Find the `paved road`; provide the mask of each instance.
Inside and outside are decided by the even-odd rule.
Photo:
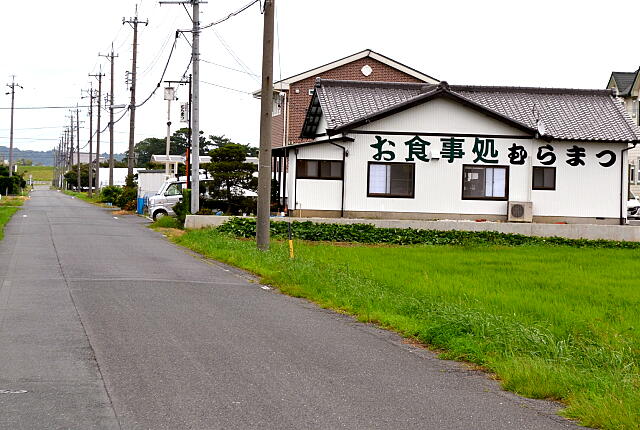
[[[398,336],[316,307],[304,301],[264,289],[239,272],[214,263],[205,262],[166,241],[161,235],[144,227],[145,221],[137,216],[114,217],[110,212],[50,190],[34,191],[31,200],[12,218],[0,247],[0,391],[0,408],[0,429],[335,429],[413,428],[434,429],[559,429],[577,427],[555,415],[556,404],[529,400],[501,391],[496,383],[462,365],[435,359],[431,353],[404,343]]]

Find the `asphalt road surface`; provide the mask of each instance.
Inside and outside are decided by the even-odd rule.
[[[432,353],[405,343],[398,336],[265,288],[241,272],[213,262],[207,262],[174,245],[145,226],[145,219],[134,216],[115,216],[110,212],[50,190],[37,190],[7,226],[5,239],[0,243],[0,429],[390,429],[564,429],[578,426],[555,415],[559,406],[550,402],[527,400],[501,390],[497,383],[461,364],[436,359]]]

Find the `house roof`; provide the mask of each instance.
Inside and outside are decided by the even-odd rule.
[[[613,80],[617,88],[619,96],[630,96],[632,88],[638,74],[638,70],[634,72],[612,72],[611,79],[610,77],[609,85],[611,85],[611,81]]]
[[[539,120],[544,124],[546,129],[544,137],[561,140],[606,141],[640,141],[640,130],[631,120],[620,101],[616,99],[611,90],[594,90],[539,88],[522,87],[450,86],[444,81],[437,85],[422,84],[323,80],[318,79],[303,128],[303,137],[312,137],[319,120],[317,116],[322,113],[326,117],[328,134],[345,133],[364,124],[401,111],[436,98],[444,97],[458,102],[533,135],[537,133]]]
[[[360,59],[369,57],[409,75],[424,82],[433,84],[439,82],[437,79],[376,52],[370,49],[366,49],[359,52],[306,71],[275,82],[273,85],[275,90],[288,90],[290,85],[294,83],[308,78],[313,77],[325,72]],[[259,90],[253,93],[254,96],[259,96],[262,91]]]

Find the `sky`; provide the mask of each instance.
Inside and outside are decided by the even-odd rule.
[[[575,88],[605,88],[612,71],[635,71],[640,65],[638,42],[640,7],[639,1],[521,0],[452,0],[444,1],[397,0],[393,2],[378,0],[276,0],[276,37],[274,57],[274,77],[276,81],[366,49],[373,50],[431,76],[455,84],[498,85]],[[127,105],[130,97],[125,82],[125,72],[131,69],[133,29],[121,21],[134,17],[137,5],[139,19],[149,23],[139,28],[137,104],[146,99],[158,85],[178,29],[190,29],[191,20],[181,5],[163,5],[151,0],[36,0],[5,2],[0,7],[0,83],[6,91],[0,93],[0,146],[9,146],[10,96],[5,94],[13,76],[22,87],[16,90],[16,108],[15,115],[14,146],[23,150],[48,150],[56,146],[65,126],[69,125],[69,109],[30,109],[45,106],[87,106],[83,91],[99,85],[89,74],[103,73],[103,95],[109,91],[109,61],[99,55],[115,50],[115,105]],[[241,14],[201,33],[201,130],[207,135],[224,135],[233,141],[258,146],[260,102],[250,94],[260,88],[263,18],[257,3]],[[163,82],[159,91],[136,111],[135,141],[166,135],[167,102],[163,100]],[[212,23],[247,4],[250,0],[213,0],[201,5],[201,23]],[[191,47],[181,36],[168,63],[165,79],[179,80],[189,65]],[[115,126],[115,149],[118,154],[128,148],[129,119],[127,114]],[[178,102],[172,103],[172,129],[184,126],[179,121],[178,104],[187,100],[186,86],[178,89]],[[81,107],[81,147],[90,139],[88,109]],[[108,148],[109,133],[101,135],[101,152]],[[103,111],[102,128],[107,126],[108,112]]]

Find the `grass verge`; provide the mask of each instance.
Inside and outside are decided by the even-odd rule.
[[[272,242],[272,250],[266,253],[257,251],[254,240],[239,240],[212,229],[190,231],[171,240],[197,252],[255,273],[287,294],[312,300],[322,306],[355,315],[360,321],[374,323],[444,351],[443,358],[462,360],[477,364],[496,373],[504,388],[529,397],[559,400],[568,405],[562,415],[578,419],[585,425],[609,429],[637,428],[640,421],[640,270],[640,249],[580,249],[567,246],[435,246],[429,245],[389,246],[296,242],[296,259],[289,260],[287,242]]]
[[[62,192],[67,195],[78,198],[84,201],[101,206],[106,206],[106,205],[100,202],[100,200],[99,193],[93,193],[92,197],[88,197],[88,193],[84,192],[78,192],[67,190],[63,190]]]
[[[24,203],[25,198],[21,197],[2,197],[0,200],[0,240],[2,240],[4,236],[4,228],[14,214],[18,211],[20,206]]]

